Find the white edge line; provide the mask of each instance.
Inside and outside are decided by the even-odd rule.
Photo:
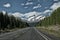
[[[45,35],[40,32],[34,27],[35,30],[46,40],[53,40],[51,39]]]

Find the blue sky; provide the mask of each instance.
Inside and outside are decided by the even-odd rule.
[[[34,11],[41,12],[45,11],[46,9],[50,9],[50,6],[54,4],[52,3],[55,3],[59,1],[49,0],[0,0],[0,11],[5,10],[3,11],[12,12],[16,12],[25,13]],[[6,7],[3,5],[7,5],[9,2],[10,6],[11,7]],[[40,5],[42,7],[35,8],[33,7],[37,6]]]
[[[60,7],[60,0],[0,0],[0,11],[7,12],[15,16],[25,17],[26,18],[32,15],[40,15],[41,17],[41,14],[45,15],[49,15],[50,12],[51,14],[51,12],[59,7]]]

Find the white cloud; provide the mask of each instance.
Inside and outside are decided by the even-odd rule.
[[[24,5],[28,5],[33,4],[33,2],[28,2]]]
[[[32,2],[26,2],[28,3],[23,4],[25,3],[21,3],[22,6],[26,5],[30,5],[34,3]]]
[[[49,8],[53,10],[50,10],[48,9],[43,12],[44,14],[48,13],[50,15],[52,11],[56,10],[59,6],[60,8],[60,2],[56,3],[55,3]]]
[[[19,12],[12,13],[8,13],[14,15],[15,17],[19,17],[24,16],[27,18],[31,17],[35,15],[36,16],[42,14],[40,12],[32,11],[34,12],[30,12],[23,14]]]
[[[23,6],[26,4],[22,3],[20,4]]]
[[[22,17],[24,15],[22,13],[16,12],[11,15],[14,15],[16,17]]]
[[[52,12],[52,10],[46,10],[42,13],[45,13]]]
[[[9,8],[7,7],[11,7],[11,4],[9,3],[7,3],[2,6]]]
[[[56,8],[60,7],[60,2],[56,3],[54,3],[50,8],[53,10],[58,9]]]
[[[57,1],[59,0],[55,0],[53,1]]]
[[[41,6],[39,3],[38,5],[33,7],[33,9],[40,8]]]
[[[6,11],[3,10],[3,12],[2,10],[3,14],[6,14]]]
[[[34,11],[33,12],[25,13],[24,15],[28,18],[35,15],[36,16],[42,13]]]

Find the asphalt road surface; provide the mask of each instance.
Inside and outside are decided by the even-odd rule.
[[[16,31],[3,34],[0,35],[0,40],[53,40],[39,31],[34,27],[27,27],[29,28],[20,29]]]

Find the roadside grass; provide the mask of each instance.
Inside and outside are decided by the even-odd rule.
[[[0,34],[4,33],[11,32],[15,31],[19,29],[23,29],[21,28],[16,28],[12,29],[8,29],[0,30]]]
[[[38,29],[42,31],[55,36],[60,38],[60,27],[58,26],[52,26],[46,27],[42,26],[44,27],[37,27]]]
[[[0,34],[10,32],[14,31],[20,28],[15,28],[13,29],[8,29],[0,30]]]

